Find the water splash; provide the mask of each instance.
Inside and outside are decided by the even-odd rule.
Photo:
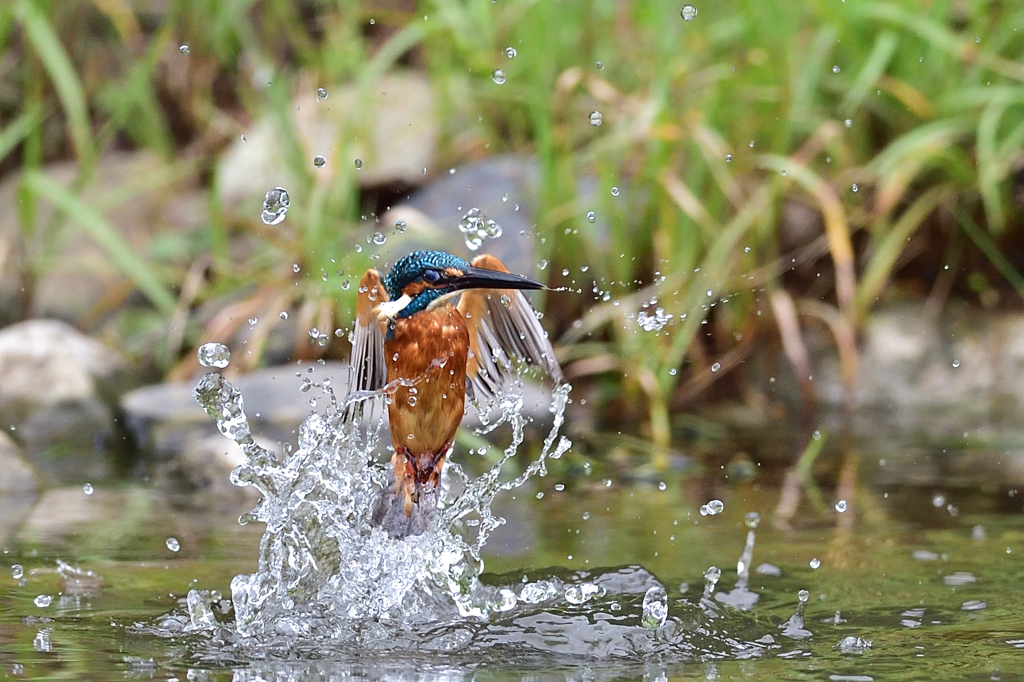
[[[463,236],[466,244],[469,249],[474,251],[479,249],[485,240],[499,238],[503,232],[501,226],[495,221],[488,218],[477,206],[468,210],[459,223],[459,229]]]
[[[511,591],[480,584],[480,550],[491,531],[505,521],[490,512],[495,495],[523,484],[529,477],[545,471],[547,458],[559,458],[571,445],[559,432],[570,387],[564,384],[554,389],[551,407],[554,422],[538,458],[517,478],[501,480],[502,465],[515,454],[524,437],[522,384],[515,384],[494,407],[501,416],[480,428],[481,434],[503,423],[511,423],[513,439],[494,468],[473,479],[456,463],[450,463],[441,483],[437,521],[422,535],[396,540],[371,523],[373,502],[387,477],[387,467],[376,457],[383,423],[378,420],[366,428],[341,417],[351,405],[386,401],[400,386],[414,385],[416,380],[398,380],[378,391],[357,391],[338,401],[329,385],[319,385],[330,397],[327,410],[310,414],[299,430],[298,448],[282,462],[253,440],[240,391],[221,376],[212,372],[201,379],[194,394],[225,435],[239,443],[247,460],[230,475],[236,485],[257,487],[264,499],[239,521],[266,523],[256,574],[235,576],[231,586],[237,634],[264,641],[279,637],[344,638],[370,642],[387,641],[399,636],[411,624],[457,618],[482,618],[514,608],[518,597]],[[189,600],[190,621],[207,623],[199,596]],[[460,480],[463,490],[458,496],[451,494],[453,477]]]

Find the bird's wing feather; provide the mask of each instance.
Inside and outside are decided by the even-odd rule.
[[[381,277],[378,271],[371,268],[366,271],[359,284],[350,366],[349,392],[378,390],[384,386],[387,380],[387,373],[384,355],[384,325],[379,320],[373,308],[388,300],[388,295],[381,282]],[[365,401],[360,401],[352,404],[346,412],[350,419],[362,419]]]
[[[515,374],[514,361],[525,362],[540,367],[557,382],[561,382],[562,374],[548,337],[526,297],[519,290],[489,289],[473,289],[462,292],[457,308],[469,322],[471,347],[471,356],[466,368],[475,397],[487,402],[497,395],[507,378]],[[510,272],[497,258],[484,254],[474,259],[471,264],[475,267],[505,272]],[[507,297],[504,304],[501,297]]]

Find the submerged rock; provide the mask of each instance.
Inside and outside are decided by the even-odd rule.
[[[115,432],[114,416],[107,400],[116,395],[127,378],[125,362],[118,354],[65,323],[52,320],[30,320],[0,330],[0,424],[24,447],[26,454],[47,477],[59,480],[78,480],[84,477],[101,478],[111,473],[107,448]]]

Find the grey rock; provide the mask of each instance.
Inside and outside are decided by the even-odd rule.
[[[289,110],[301,147],[301,158],[308,160],[308,172],[313,173],[317,182],[329,182],[338,173],[355,173],[361,187],[401,182],[414,186],[424,180],[424,169],[433,167],[437,146],[438,126],[432,89],[426,76],[412,72],[394,72],[373,83],[326,86],[328,98],[318,103],[316,93],[318,85],[304,77]],[[228,149],[217,166],[218,195],[224,205],[257,219],[265,191],[281,185],[292,193],[292,202],[301,201],[301,170],[288,167],[287,136],[281,134],[282,123],[273,115],[268,115]],[[328,160],[324,167],[315,170],[312,158],[321,154]],[[362,169],[355,170],[355,159],[362,160]]]
[[[484,215],[498,223],[502,229],[501,237],[485,240],[478,252],[492,254],[502,260],[512,272],[538,277],[538,251],[535,232],[541,167],[535,158],[524,156],[497,156],[470,163],[440,177],[382,216],[380,221],[389,227],[402,220],[408,226],[404,233],[391,237],[381,253],[391,261],[415,249],[440,249],[464,256],[469,249],[458,226],[463,216],[472,208],[479,208]],[[597,196],[598,182],[594,177],[584,176],[577,181],[577,200],[565,211],[578,215],[588,232],[587,241],[596,251],[607,247],[612,222],[602,209]],[[618,205],[623,214],[628,213],[629,198],[624,189]],[[596,216],[593,224],[586,221],[585,214],[594,208]]]
[[[305,393],[300,390],[304,379],[319,383],[329,378],[339,401],[343,398],[348,379],[348,364],[341,361],[309,364],[280,366],[256,371],[230,380],[241,391],[250,426],[256,436],[266,443],[296,442],[297,428],[314,408],[309,401],[315,398],[321,410],[330,399],[320,389],[314,388]],[[220,435],[210,418],[197,403],[193,395],[195,382],[177,382],[143,387],[127,393],[121,398],[121,407],[127,427],[145,453],[158,462],[168,462],[185,456],[211,435],[230,445],[229,440]],[[551,393],[538,384],[527,382],[524,388],[523,408],[529,435],[545,434],[553,417],[548,410],[551,400]],[[463,423],[468,426],[479,425],[478,417],[471,406]],[[498,429],[494,436],[499,443],[509,435],[507,429]],[[187,481],[188,476],[179,473],[174,475]],[[493,421],[498,417],[496,413],[489,418]]]
[[[0,496],[17,495],[25,495],[30,496],[39,489],[39,483],[38,476],[35,470],[23,457],[17,445],[4,433],[0,431]]]
[[[113,414],[105,400],[118,392],[126,380],[126,365],[119,355],[65,323],[52,320],[30,320],[0,330],[0,423],[24,446],[27,456],[49,477],[58,480],[78,479],[83,476],[102,477],[109,473],[105,447],[114,435]]]
[[[259,496],[259,491],[252,487],[239,487],[230,483],[230,473],[245,461],[245,455],[237,443],[218,434],[201,438],[191,443],[176,457],[160,464],[157,468],[155,478],[156,484],[168,497],[172,504],[186,505],[190,508],[216,509],[233,508],[246,505],[251,506]],[[259,444],[265,448],[280,453],[280,448],[261,440]]]

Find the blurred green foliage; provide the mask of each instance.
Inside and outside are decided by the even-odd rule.
[[[366,84],[399,67],[426,72],[438,97],[442,136],[439,169],[484,154],[516,151],[534,154],[541,166],[537,232],[554,286],[574,282],[584,295],[548,311],[570,377],[594,376],[604,388],[604,409],[630,417],[641,404],[649,435],[664,453],[671,440],[671,413],[742,363],[760,341],[778,336],[799,377],[807,358],[798,334],[801,317],[821,320],[835,335],[848,385],[856,375],[855,332],[901,268],[918,258],[917,276],[940,298],[981,269],[1024,293],[1018,258],[1006,250],[1020,239],[1024,147],[1024,4],[1007,0],[816,0],[800,3],[731,0],[698,4],[694,21],[683,21],[678,4],[664,2],[493,0],[374,1],[328,0],[9,0],[0,9],[0,173],[22,172],[17,210],[24,243],[47,244],[63,223],[89,234],[148,303],[118,312],[126,347],[145,349],[168,371],[212,328],[223,336],[251,316],[273,321],[279,309],[300,310],[299,325],[345,328],[355,293],[335,271],[342,255],[349,274],[367,266],[368,255],[325,250],[328,231],[358,240],[364,216],[373,215],[351,169],[317,182],[290,117],[291,96],[303,75],[317,82]],[[79,192],[111,149],[149,149],[165,163],[167,186],[185,177],[209,188],[216,159],[247,125],[269,113],[280,123],[281,158],[303,181],[291,191],[293,229],[271,236],[211,205],[209,229],[144,253],[132,249],[103,215],[120,198],[116,187],[96,197]],[[17,268],[28,290],[47,262],[47,250],[7,244],[5,268]],[[585,207],[576,198],[579,176],[599,177],[602,205]],[[68,188],[51,180],[47,164],[68,158],[76,163],[77,177]],[[585,216],[592,209],[611,221],[609,234],[597,234]],[[805,234],[788,209],[810,207],[810,232]],[[243,261],[232,250],[240,236],[256,237]],[[637,323],[658,314],[668,323],[646,332]],[[41,218],[42,200],[58,207],[57,218]],[[508,79],[499,87],[489,77],[500,66]],[[588,121],[593,110],[604,116],[600,128]]]

